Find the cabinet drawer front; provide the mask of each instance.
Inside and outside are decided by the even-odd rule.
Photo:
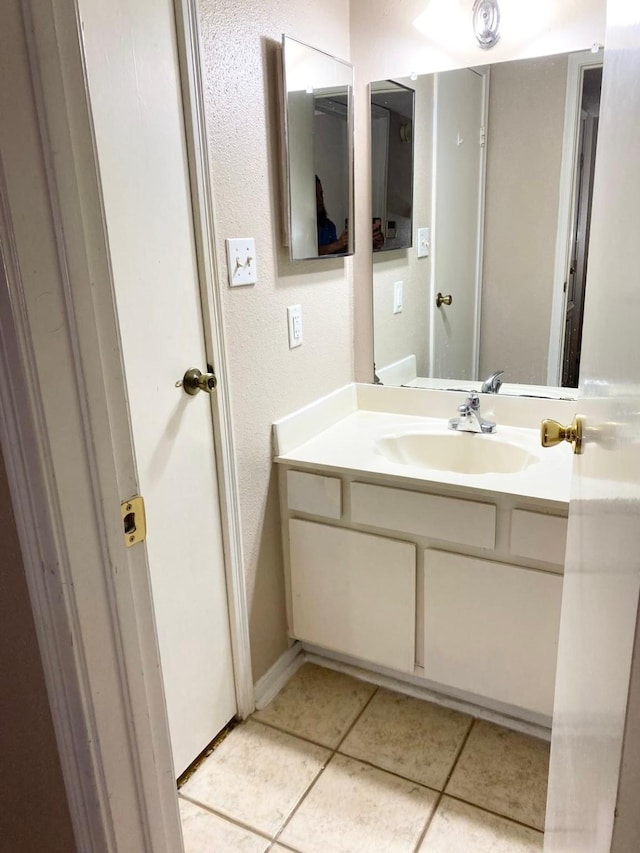
[[[289,521],[293,632],[297,639],[413,674],[415,661],[415,616],[416,546],[376,536],[297,519]]]
[[[342,512],[341,489],[341,480],[337,478],[318,475],[297,471],[287,470],[287,505],[290,510],[304,512],[340,520]]]
[[[431,680],[548,716],[552,715],[562,584],[562,576],[428,549],[425,553],[425,647],[424,674]]]
[[[509,550],[512,555],[563,565],[565,558],[567,527],[567,518],[547,515],[520,509],[516,509],[512,512]]]
[[[496,509],[494,505],[426,494],[387,487],[376,486],[359,483],[351,483],[351,516],[353,521],[386,529],[452,542],[463,545],[493,549],[495,545]]]

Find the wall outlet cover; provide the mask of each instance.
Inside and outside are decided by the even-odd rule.
[[[403,281],[398,281],[394,283],[394,294],[393,313],[396,314],[401,313],[403,309]]]
[[[300,346],[303,342],[302,329],[302,318],[301,305],[294,305],[287,308],[289,344],[290,349]]]

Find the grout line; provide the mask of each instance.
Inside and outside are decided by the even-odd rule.
[[[274,836],[274,843],[276,843],[302,804],[316,784],[337,753],[340,746],[356,724],[378,691],[377,686],[369,698],[339,741],[336,747],[332,749],[331,754],[321,770],[299,800],[295,805],[279,830]]]
[[[308,737],[295,733],[290,730],[273,723],[252,717],[249,718],[253,722],[276,731],[310,744],[324,749],[333,754],[335,748],[319,741],[315,741]]]
[[[377,685],[369,698],[355,718],[335,748],[334,752],[338,752],[343,743],[359,721],[370,704],[379,691],[379,687]]]
[[[248,824],[223,812],[218,810],[213,807],[190,796],[179,793],[180,798],[222,819],[256,835],[267,841],[272,841],[272,836],[264,831]]]
[[[449,772],[445,780],[434,807],[428,818],[425,826],[420,836],[414,849],[414,853],[418,853],[420,847],[424,841],[435,816],[445,794],[445,791],[460,757],[469,738],[476,721],[476,718],[471,718],[470,724],[463,738],[455,756]]]
[[[540,834],[544,835],[544,831],[537,827],[517,819],[491,809],[463,799],[461,797],[448,793],[443,792],[443,796],[446,796],[461,803],[472,807],[491,815],[534,831]]]
[[[434,793],[439,794],[443,792],[434,787],[418,781],[416,779],[404,776],[394,771],[391,771],[372,762],[344,752],[335,751],[338,756],[348,758],[349,760],[356,761],[363,765],[367,766],[411,784],[424,788]]]
[[[332,760],[336,752],[333,752],[314,779],[295,804],[287,817],[282,824],[280,828],[273,836],[273,843],[279,843],[279,839],[282,834],[291,821],[293,817],[312,790]]]

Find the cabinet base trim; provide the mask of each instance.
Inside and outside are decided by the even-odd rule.
[[[486,707],[469,700],[447,694],[424,684],[423,680],[416,676],[410,676],[385,670],[347,656],[328,652],[324,649],[302,642],[301,647],[302,652],[300,665],[304,662],[308,662],[339,671],[365,681],[417,698],[497,724],[509,729],[550,741],[551,737],[551,721],[539,715],[532,715],[528,718],[516,717],[498,710]]]
[[[302,653],[302,647],[300,642],[296,641],[289,649],[280,656],[272,666],[254,685],[254,698],[256,710],[260,710],[270,703],[305,661],[305,657]]]

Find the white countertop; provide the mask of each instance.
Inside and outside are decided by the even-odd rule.
[[[444,485],[460,489],[508,494],[565,505],[569,500],[573,452],[568,443],[544,450],[540,449],[538,410],[531,411],[531,401],[511,399],[483,398],[483,409],[502,414],[502,421],[495,415],[490,419],[498,421],[496,434],[460,436],[466,441],[507,441],[524,446],[539,457],[539,461],[520,472],[505,474],[465,474],[391,461],[375,446],[379,438],[392,434],[447,429],[447,419],[442,417],[443,405],[450,416],[456,415],[451,393],[413,389],[393,389],[393,395],[375,386],[351,385],[274,424],[275,461],[310,470],[337,472],[353,476],[370,475],[390,485],[394,482]],[[545,415],[561,419],[568,414],[564,409],[554,412],[545,405]],[[437,411],[437,416],[406,413],[412,409]],[[523,410],[530,412],[532,427],[522,426]],[[390,407],[405,411],[382,411]],[[543,401],[565,405],[564,401]]]

